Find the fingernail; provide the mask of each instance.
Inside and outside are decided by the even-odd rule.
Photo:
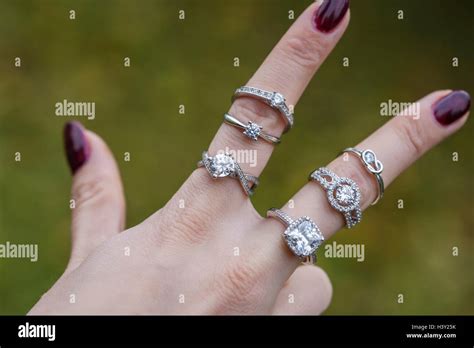
[[[434,115],[437,121],[444,126],[449,125],[457,120],[463,116],[470,108],[470,96],[466,91],[458,90],[459,91],[454,91],[439,100],[434,104],[433,109]]]
[[[84,130],[81,124],[77,122],[67,122],[64,128],[64,141],[66,154],[69,165],[71,170],[73,174],[89,159],[90,153],[90,147],[85,136]]]
[[[319,7],[315,14],[314,19],[314,23],[317,29],[322,32],[327,33],[333,30],[341,21],[344,17],[349,7],[349,0],[324,0],[323,4]]]

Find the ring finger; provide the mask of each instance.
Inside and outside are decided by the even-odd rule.
[[[349,21],[348,8],[348,0],[326,0],[311,4],[301,15],[282,38],[249,81],[247,85],[269,91],[277,91],[286,97],[286,102],[291,108],[295,105],[314,74],[341,37]],[[245,137],[240,130],[224,123],[219,129],[209,148],[210,156],[227,149],[236,151],[240,150],[253,151],[256,155],[250,163],[239,163],[243,171],[256,176],[260,174],[268,161],[275,145],[261,140],[253,141]],[[236,98],[228,113],[245,124],[251,121],[263,127],[262,131],[275,136],[280,136],[285,128],[285,121],[281,114],[261,101],[247,97]],[[225,185],[239,185],[226,180],[213,183],[213,188]],[[194,173],[206,180],[212,180],[202,168]]]
[[[372,149],[383,164],[384,168],[382,175],[385,186],[389,185],[392,181],[427,151],[448,136],[460,129],[467,119],[467,115],[470,107],[470,97],[465,91],[439,91],[431,94],[418,101],[420,114],[416,117],[397,116],[356,146],[358,150]],[[317,182],[309,182],[292,197],[292,208],[287,204],[281,209],[292,217],[308,216],[316,222],[326,240],[343,226],[345,222],[342,214],[334,209],[329,203],[326,193]],[[348,155],[343,155],[331,162],[327,167],[340,177],[348,177],[356,182],[361,192],[361,209],[367,208],[377,196],[377,182],[372,174],[367,171],[360,160],[356,156]],[[263,238],[267,238],[267,244],[274,248],[269,252],[274,254],[279,253],[276,257],[275,272],[283,283],[294,270],[300,260],[292,254],[281,238],[282,225],[274,219],[268,219],[268,228]],[[275,245],[281,246],[275,249]]]

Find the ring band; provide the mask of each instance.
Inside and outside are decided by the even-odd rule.
[[[224,117],[224,121],[228,124],[238,128],[244,129],[243,134],[247,137],[255,141],[257,141],[259,137],[268,142],[274,144],[278,144],[281,142],[280,138],[268,134],[262,131],[262,127],[252,121],[248,121],[247,125],[242,122],[233,116],[225,112]]]
[[[285,133],[291,129],[294,123],[294,118],[293,114],[287,104],[285,99],[283,95],[277,92],[272,92],[257,88],[248,86],[244,86],[239,88],[233,93],[232,102],[237,98],[245,96],[255,98],[261,100],[274,109],[279,111],[283,117],[285,121],[286,125],[284,132]]]
[[[360,207],[360,200],[361,196],[359,188],[355,181],[350,178],[340,177],[325,167],[323,167],[316,170],[310,175],[309,179],[318,182],[326,192],[330,204],[333,208],[342,213],[345,219],[347,228],[351,228],[361,221],[362,215],[362,211]]]
[[[362,151],[352,147],[350,147],[343,150],[340,154],[347,153],[352,153],[356,155],[362,162],[365,167],[369,173],[373,174],[376,179],[377,183],[377,196],[371,205],[375,205],[383,196],[384,192],[384,182],[381,174],[383,171],[383,165],[381,161],[377,159],[377,157],[373,151],[369,149]]]
[[[222,153],[212,157],[208,155],[208,151],[203,151],[202,158],[197,164],[198,167],[205,167],[213,179],[225,177],[237,178],[240,182],[245,192],[250,197],[254,192],[259,183],[258,177],[243,172],[243,171],[237,161],[228,153]]]
[[[317,249],[322,243],[324,241],[324,237],[318,227],[311,218],[304,216],[294,220],[287,214],[281,210],[276,208],[272,208],[267,211],[267,217],[276,218],[285,225],[286,229],[283,234],[283,238],[290,249],[296,256],[303,258],[305,263],[313,263],[316,261],[316,257],[315,253]]]

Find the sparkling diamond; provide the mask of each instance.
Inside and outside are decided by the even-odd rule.
[[[335,196],[339,203],[346,205],[350,203],[354,198],[354,193],[351,186],[347,185],[341,185],[337,187],[335,192]]]
[[[258,138],[261,132],[262,127],[261,127],[257,124],[250,121],[246,127],[244,132],[243,133],[248,137],[254,140],[258,140]]]
[[[285,100],[282,94],[278,93],[274,93],[272,97],[271,103],[273,106],[277,106],[284,103],[285,101]]]
[[[228,154],[218,154],[212,158],[209,167],[211,171],[211,175],[215,177],[225,177],[233,173],[235,168],[235,164],[233,158]]]
[[[318,247],[324,240],[324,238],[318,228],[310,218],[306,217],[302,217],[296,221],[291,224],[286,230],[284,235],[288,245],[295,254],[300,257],[305,257],[313,254]]]
[[[356,183],[352,180],[348,178],[339,178],[328,188],[327,195],[328,199],[331,205],[336,209],[341,212],[348,212],[358,207],[360,202],[360,191]]]
[[[373,153],[369,152],[367,152],[364,154],[364,158],[367,163],[371,163],[375,161],[375,157]]]

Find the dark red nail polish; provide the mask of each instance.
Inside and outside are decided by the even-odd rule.
[[[468,93],[464,91],[460,90],[458,91],[454,91],[439,100],[434,104],[433,109],[434,114],[437,121],[441,124],[446,126],[454,122],[463,116],[470,108],[470,97]]]
[[[87,161],[90,155],[90,147],[86,139],[85,134],[83,128],[80,123],[76,122],[67,122],[64,128],[64,141],[66,154],[69,165],[73,174]]]
[[[333,30],[341,21],[344,17],[349,7],[349,0],[325,0],[322,4],[318,9],[315,14],[314,19],[314,23],[317,29],[322,32],[327,33]]]

